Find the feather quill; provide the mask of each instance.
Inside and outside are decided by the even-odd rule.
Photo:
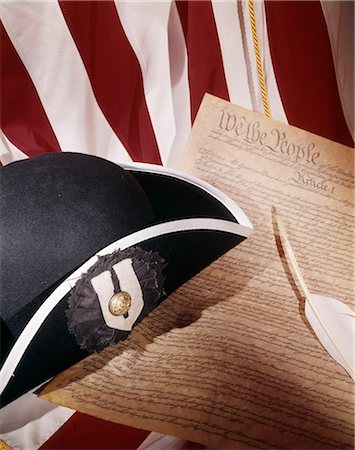
[[[308,288],[297,261],[287,235],[286,229],[274,206],[272,210],[280,235],[285,253],[288,257],[290,263],[294,273],[302,289],[306,299],[305,304],[305,315],[322,345],[335,360],[347,371],[351,378],[355,381],[354,356],[355,314],[348,306],[339,300],[321,295],[311,293]]]

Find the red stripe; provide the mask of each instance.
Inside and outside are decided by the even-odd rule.
[[[225,77],[221,52],[216,25],[213,12],[211,1],[176,1],[185,37],[188,57],[188,69],[191,100],[191,112],[192,120],[194,120],[203,97],[204,93],[207,92],[224,99],[229,100],[229,96]]]
[[[320,3],[316,2],[294,1],[280,1],[278,2],[265,2],[266,14],[270,49],[277,82],[281,97],[289,123],[346,145],[353,146],[353,141],[345,121],[338,91],[330,44],[326,26]]]
[[[77,412],[48,440],[41,446],[41,450],[58,449],[101,449],[136,449],[144,440],[149,435],[149,431],[146,431],[117,424]]]
[[[87,450],[100,449],[110,449],[121,450],[136,449],[148,436],[151,432],[114,423],[81,413],[76,412],[55,434],[40,447],[41,450],[54,450],[83,449]],[[199,444],[188,441],[183,445],[182,449],[198,450],[205,449],[204,445]]]
[[[60,6],[63,14],[86,68],[96,99],[112,128],[128,151],[133,160],[161,164],[160,156],[146,103],[144,94],[142,77],[138,61],[127,39],[119,19],[114,2],[110,1],[98,2],[78,1],[61,1]]]
[[[1,128],[8,139],[19,149],[29,156],[47,152],[55,152],[61,150],[58,142],[44,110],[43,106],[33,83],[28,73],[1,23],[0,37],[1,39],[1,59],[0,63],[1,69],[1,94],[0,98],[1,118]]]

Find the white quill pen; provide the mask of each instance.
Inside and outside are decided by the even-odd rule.
[[[306,298],[305,305],[305,315],[322,345],[328,352],[348,373],[355,382],[354,355],[355,317],[354,312],[345,304],[339,300],[324,296],[310,293],[296,259],[290,243],[284,226],[274,207],[272,209],[283,245],[283,247]]]

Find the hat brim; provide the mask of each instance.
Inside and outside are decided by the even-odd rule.
[[[129,248],[137,245],[147,251],[157,251],[167,262],[165,288],[168,295],[185,282],[217,258],[252,234],[253,228],[248,218],[238,205],[222,192],[207,183],[178,171],[150,165],[137,163],[120,165],[134,176],[143,188],[154,210],[156,223],[119,239],[99,251],[57,285],[54,290],[42,294],[41,304],[29,319],[27,324],[16,339],[1,369],[0,378],[3,406],[91,353],[77,346],[73,336],[67,330],[65,313],[68,294],[78,280],[94,264],[98,257]],[[147,306],[142,311],[136,322],[140,321],[150,312]],[[122,332],[122,340],[130,333]]]

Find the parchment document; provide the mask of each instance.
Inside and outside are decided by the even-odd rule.
[[[280,123],[207,95],[202,104],[180,168],[207,181],[232,197],[248,215],[255,228],[255,234],[178,290],[137,327],[126,341],[90,357],[57,377],[42,394],[43,398],[103,418],[196,441],[217,448],[244,449],[333,449],[354,448],[353,382],[343,369],[333,361],[312,332],[304,316],[304,301],[293,279],[272,222],[271,207],[276,206],[289,232],[289,237],[311,291],[337,298],[354,308],[354,246],[352,229],[354,224],[354,150],[298,129]]]

